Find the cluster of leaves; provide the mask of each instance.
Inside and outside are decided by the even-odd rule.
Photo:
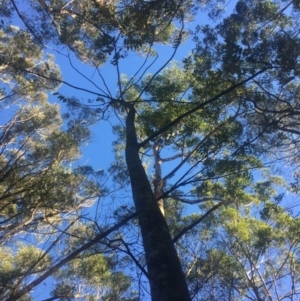
[[[240,105],[240,113],[246,120],[251,129],[252,134],[247,137],[251,141],[264,132],[263,138],[264,142],[261,146],[265,153],[267,149],[274,154],[279,152],[278,148],[279,144],[295,155],[298,141],[292,134],[298,135],[299,95],[299,47],[300,43],[298,30],[299,4],[293,1],[284,1],[276,3],[269,1],[260,2],[243,0],[237,2],[235,12],[224,19],[221,23],[214,27],[208,25],[198,28],[195,34],[197,45],[194,58],[196,65],[194,73],[199,83],[211,78],[210,71],[220,75],[213,79],[214,84],[222,83],[225,79],[231,82],[244,79],[254,74],[260,70],[266,70],[245,89],[237,90],[234,94],[229,96]],[[191,63],[187,60],[187,66]]]
[[[50,39],[56,42],[65,44],[76,53],[81,60],[96,66],[101,65],[111,54],[115,55],[113,61],[126,56],[128,50],[141,49],[143,45],[147,44],[151,45],[156,42],[165,42],[178,43],[180,39],[179,33],[174,25],[174,20],[190,19],[194,13],[194,5],[193,1],[187,0],[157,1],[129,0],[117,1],[92,1],[88,0],[82,1],[44,1],[40,0],[31,4],[30,1],[28,9],[30,13],[25,9],[21,10],[18,1],[13,0],[13,3],[2,4],[3,8],[3,13],[8,12],[12,17],[15,10],[27,28],[39,43],[47,43]],[[115,49],[118,42],[118,50]]]
[[[16,26],[3,24],[0,28],[0,39],[1,43],[0,50],[0,72],[1,76],[0,80],[1,86],[1,92],[0,96],[3,104],[4,100],[11,101],[16,100],[21,98],[25,98],[33,102],[37,100],[41,102],[47,99],[45,92],[46,90],[51,91],[55,90],[59,85],[61,77],[60,71],[57,65],[55,65],[53,55],[48,54],[43,57],[43,53],[39,45],[37,45],[30,35],[25,31]]]

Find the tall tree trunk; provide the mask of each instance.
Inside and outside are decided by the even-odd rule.
[[[150,284],[152,301],[191,301],[185,279],[178,256],[171,238],[169,230],[165,220],[160,210],[152,190],[147,176],[139,156],[139,149],[134,122],[135,116],[135,111],[134,106],[127,104],[128,114],[126,124],[126,160],[131,182],[132,192],[141,230]]]

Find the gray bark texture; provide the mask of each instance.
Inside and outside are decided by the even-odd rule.
[[[131,182],[133,197],[141,230],[147,266],[150,285],[152,301],[189,301],[191,300],[180,262],[169,231],[166,221],[160,210],[147,176],[139,156],[139,148],[134,121],[135,117],[135,110],[133,105],[128,104],[127,107],[128,114],[126,122],[126,160]]]

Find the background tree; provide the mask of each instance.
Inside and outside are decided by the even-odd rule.
[[[80,145],[88,141],[90,133],[88,129],[82,126],[82,118],[70,117],[66,129],[62,130],[63,121],[60,115],[60,107],[56,104],[50,104],[47,100],[47,91],[53,91],[57,88],[60,77],[59,67],[54,64],[53,56],[44,56],[42,50],[25,31],[13,26],[3,26],[1,30],[1,57],[8,62],[1,67],[1,105],[2,115],[5,121],[0,128],[0,200],[0,241],[1,245],[0,252],[1,263],[0,282],[0,300],[7,300],[36,277],[49,269],[62,256],[65,231],[73,227],[82,216],[82,208],[91,206],[105,192],[100,187],[98,180],[102,177],[102,172],[95,173],[91,167],[78,166],[75,170],[71,170],[71,165],[80,155]],[[27,68],[48,76],[53,76],[52,80],[45,79],[10,67],[11,62],[22,68]],[[29,294],[24,294],[22,300],[31,300]],[[73,294],[73,290],[69,290],[67,294]]]

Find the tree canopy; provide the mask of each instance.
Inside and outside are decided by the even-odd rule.
[[[242,0],[237,1],[195,0],[146,1],[138,0],[107,1],[93,0],[47,0],[27,1],[9,0],[0,3],[0,95],[1,103],[0,152],[0,300],[58,300],[63,301],[122,300],[185,301],[194,300],[238,300],[261,301],[297,300],[300,292],[299,215],[298,207],[299,181],[299,110],[300,44],[299,33],[300,1]],[[85,144],[97,154],[99,147],[94,142],[104,123],[110,124],[114,141],[111,146],[102,140],[100,148],[110,148],[113,155],[108,169],[98,169],[97,164],[107,164],[107,159],[93,157],[90,166],[80,161],[81,149]],[[186,51],[183,57],[177,54],[182,50]]]

